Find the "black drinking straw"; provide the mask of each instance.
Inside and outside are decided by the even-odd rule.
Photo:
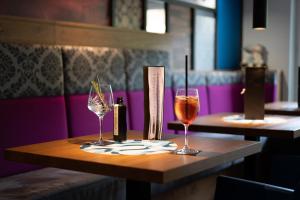
[[[185,95],[187,98],[188,94],[188,55],[185,55]]]
[[[188,55],[186,55],[185,58],[185,94],[186,98],[185,109],[185,114],[187,119],[188,117]]]

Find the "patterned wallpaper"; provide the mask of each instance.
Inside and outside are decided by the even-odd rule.
[[[18,45],[14,44],[0,43],[0,99],[36,96],[56,96],[63,95],[63,66],[60,47],[52,46],[28,45]]]
[[[113,25],[117,27],[130,28],[128,29],[140,30],[142,27],[143,23],[143,1],[141,0],[113,0]]]
[[[81,94],[88,93],[90,88],[90,82],[96,78],[96,74],[100,76],[101,81],[107,84],[111,84],[113,91],[124,90],[126,89],[125,82],[126,84],[125,75],[125,60],[122,49],[102,47],[100,48],[91,47],[63,46],[62,50],[64,66],[65,90],[66,94]]]

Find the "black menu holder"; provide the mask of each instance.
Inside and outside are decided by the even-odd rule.
[[[298,108],[300,108],[300,65],[298,68]]]
[[[244,97],[244,109],[245,119],[264,119],[264,114],[265,94],[264,88],[265,78],[265,68],[263,67],[258,68],[246,67],[245,87],[246,91]]]
[[[164,89],[164,66],[145,66],[144,69],[144,130],[143,139],[156,140],[161,140],[162,138],[163,115]]]

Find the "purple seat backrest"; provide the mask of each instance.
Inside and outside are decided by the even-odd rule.
[[[107,84],[111,84],[115,101],[117,97],[122,96],[126,102],[127,97],[126,92],[126,85],[124,68],[125,62],[123,53],[121,49],[102,47],[89,47],[63,46],[62,51],[64,64],[65,90],[68,120],[69,136],[73,137],[91,134],[95,134],[99,133],[99,122],[98,117],[87,108],[88,95],[91,81],[95,79],[98,74],[102,83]],[[104,118],[103,131],[113,131],[113,112],[109,112]]]
[[[208,97],[210,104],[210,108],[211,114],[223,112],[243,112],[243,97],[241,94],[243,87],[243,74],[239,71],[215,71],[207,74],[208,88]]]
[[[63,82],[62,61],[60,48],[56,47],[33,45],[19,45],[0,43],[0,65],[4,68],[0,75],[0,142],[0,177],[22,172],[37,168],[37,166],[27,165],[4,160],[4,149],[11,147],[67,138],[67,129],[65,103],[63,95]]]
[[[167,129],[167,122],[174,120],[173,103],[173,96],[171,86],[171,78],[169,64],[169,56],[168,52],[156,50],[127,49],[125,49],[124,52],[126,63],[125,70],[126,74],[128,91],[129,107],[129,115],[131,120],[130,125],[133,130],[144,130],[144,102],[143,79],[143,66],[165,66],[165,83],[164,106],[163,129],[163,133],[173,133],[173,131]]]
[[[244,97],[240,93],[244,87],[243,79],[243,75],[242,71],[215,71],[207,74],[208,90],[208,96],[210,104],[210,109],[211,113],[230,112],[243,112],[243,107]],[[276,79],[276,72],[272,71],[266,71],[265,96],[265,101],[270,102],[275,101],[276,97],[277,80]]]
[[[74,137],[99,133],[99,121],[98,117],[87,108],[88,94],[81,94],[83,95],[77,94],[79,95],[69,95],[65,97],[67,104],[68,118],[70,137]],[[113,112],[109,112],[109,113],[105,115],[103,122],[103,132],[108,132],[113,130]],[[115,91],[113,93],[115,102],[116,101],[116,97],[120,96],[124,97],[126,106],[127,104],[126,95],[126,91]],[[127,116],[127,121],[129,125],[129,119]]]

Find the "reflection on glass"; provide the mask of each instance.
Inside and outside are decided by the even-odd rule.
[[[166,16],[165,3],[161,1],[155,0],[149,0],[147,1],[146,20],[146,30],[147,32],[160,33],[165,33],[166,31]]]

